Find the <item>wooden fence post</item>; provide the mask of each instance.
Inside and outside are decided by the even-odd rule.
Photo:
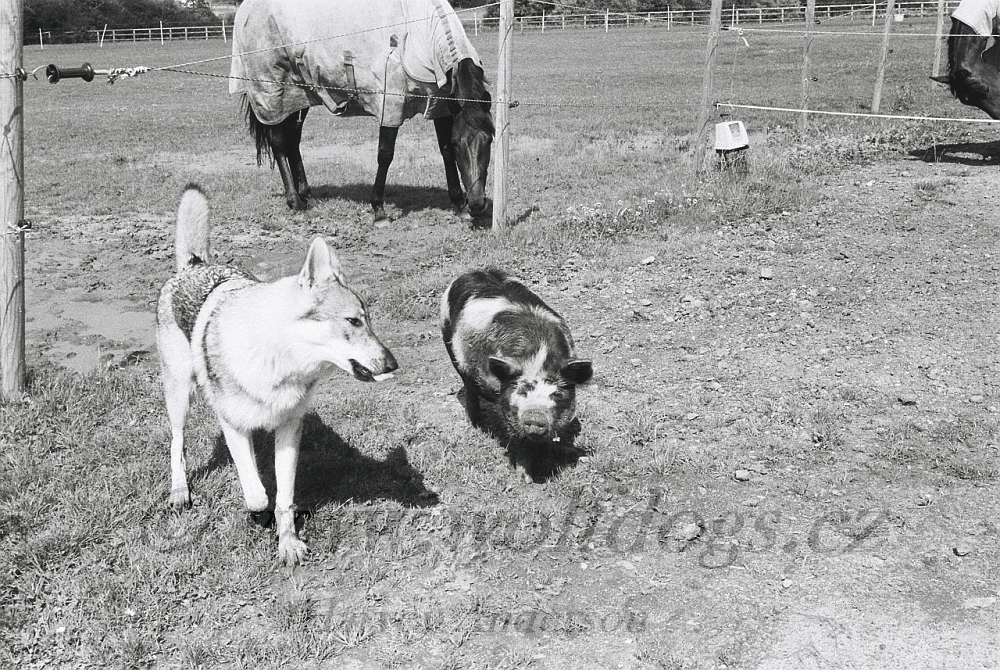
[[[497,101],[495,117],[496,129],[494,165],[494,190],[492,224],[493,230],[497,231],[507,225],[507,190],[510,135],[509,115],[512,90],[511,81],[512,58],[513,18],[514,0],[501,0],[499,17],[497,92]]]
[[[811,77],[811,50],[813,42],[813,28],[815,21],[815,4],[816,0],[807,0],[805,20],[806,20],[805,41],[803,57],[803,79],[801,97],[801,109],[803,110],[800,119],[800,131],[804,136],[807,131],[808,121],[808,96]]]
[[[712,99],[714,84],[714,71],[719,37],[721,30],[722,0],[712,0],[711,6],[710,27],[703,78],[703,86],[699,114],[693,138],[694,158],[694,166],[696,174],[701,172],[706,168],[708,148],[705,135],[710,122],[713,109]]]
[[[889,39],[891,27],[893,19],[895,0],[887,0],[881,57],[877,71],[875,87],[873,95],[871,108],[873,113],[879,114],[883,88],[885,71],[887,63],[889,50]]]
[[[23,80],[19,75],[23,70],[23,0],[0,0],[0,117],[2,121],[2,150],[0,154],[0,310],[0,395],[7,399],[17,399],[25,392],[25,376],[24,234],[21,225],[24,213],[23,186]]]
[[[945,0],[937,0],[937,20],[935,38],[934,52],[932,68],[932,76],[939,76],[942,53],[942,45],[944,41],[945,9]]]

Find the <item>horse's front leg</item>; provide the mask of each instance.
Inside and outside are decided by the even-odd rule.
[[[311,189],[307,181],[300,149],[302,129],[309,108],[300,111],[297,115],[298,119],[290,133],[290,146],[288,156],[292,177],[296,191],[303,202],[311,197]]]
[[[290,208],[297,210],[304,210],[308,206],[305,198],[297,187],[300,179],[303,184],[305,177],[298,145],[301,134],[301,121],[298,114],[294,114],[272,127],[268,137],[272,155],[279,171],[282,180],[286,202]]]
[[[384,208],[384,196],[386,180],[389,167],[393,160],[396,141],[398,133],[398,127],[384,127],[380,128],[377,156],[378,168],[373,190],[371,203],[374,211],[374,221],[380,221],[387,218]]]
[[[436,134],[440,150],[444,163],[450,201],[455,209],[459,211],[464,207],[466,199],[462,187],[457,166],[455,148],[452,141],[453,117],[445,116],[434,120]]]

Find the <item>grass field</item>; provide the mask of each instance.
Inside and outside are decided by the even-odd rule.
[[[750,172],[694,177],[687,151],[700,93],[704,32],[637,30],[527,34],[516,39],[512,205],[517,224],[500,234],[473,229],[450,213],[431,125],[416,119],[402,128],[386,196],[393,222],[373,226],[367,201],[375,168],[376,127],[371,120],[309,115],[302,146],[316,201],[304,214],[286,209],[276,172],[258,166],[224,78],[157,72],[116,83],[25,84],[27,247],[29,393],[0,407],[0,664],[5,667],[350,668],[658,668],[997,667],[999,624],[997,310],[996,144],[991,127],[817,118],[802,138],[795,115],[740,113],[751,134]],[[194,179],[212,198],[216,256],[271,279],[297,271],[311,236],[323,235],[336,247],[401,367],[394,381],[371,387],[339,375],[323,384],[306,426],[297,492],[311,559],[293,570],[276,565],[274,535],[248,525],[236,476],[210,408],[196,401],[188,432],[194,508],[178,516],[166,510],[169,438],[152,341],[152,302],[172,270],[172,220],[181,188]],[[519,482],[500,444],[467,425],[436,324],[437,300],[450,279],[466,268],[492,263],[520,275],[565,316],[597,375],[580,393],[583,457],[534,485]],[[716,99],[786,107],[799,101],[802,37],[752,32],[723,39]],[[853,35],[815,39],[813,108],[863,112],[870,103],[879,36]],[[27,48],[25,66],[163,67],[227,55],[221,42]],[[932,39],[898,36],[891,58],[882,111],[916,115],[977,117],[928,81]],[[65,369],[64,341],[112,351],[86,372]],[[121,342],[94,333],[122,317],[143,327]],[[257,446],[266,483],[273,443],[264,435]],[[224,76],[227,59],[183,68]],[[495,35],[476,43],[494,73]],[[903,31],[929,33],[929,23],[904,23]]]

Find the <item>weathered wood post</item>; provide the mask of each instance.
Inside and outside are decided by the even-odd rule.
[[[24,393],[25,385],[24,233],[22,227],[24,215],[23,184],[24,175],[23,164],[23,0],[0,0],[0,126],[2,130],[2,150],[0,154],[0,310],[0,396],[6,399],[16,399]]]
[[[714,107],[712,100],[714,85],[714,73],[718,44],[722,21],[722,0],[712,0],[711,6],[710,27],[703,78],[703,86],[699,113],[693,138],[694,158],[694,166],[696,174],[702,172],[706,168],[708,148],[705,135],[710,122]]]
[[[932,68],[932,76],[940,76],[940,69],[942,53],[942,47],[945,37],[944,27],[945,25],[945,0],[937,0],[937,20],[935,36],[934,54]]]
[[[494,195],[492,225],[494,232],[507,225],[507,190],[510,135],[509,114],[510,110],[509,105],[512,93],[511,79],[512,59],[513,18],[514,0],[501,0],[499,16],[497,91],[498,97],[495,113],[496,136],[495,140],[496,144],[494,160]]]
[[[802,113],[800,117],[800,132],[805,135],[808,123],[808,98],[811,75],[811,50],[813,42],[813,27],[815,23],[815,0],[807,0],[805,19],[806,23],[804,51],[803,54],[803,79],[801,97],[801,105]]]
[[[879,113],[884,82],[885,71],[887,64],[889,49],[889,39],[893,18],[895,0],[887,0],[881,56],[877,71],[875,87],[871,107],[873,113]]]

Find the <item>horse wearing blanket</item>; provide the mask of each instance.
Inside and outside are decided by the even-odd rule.
[[[235,15],[230,93],[241,96],[249,128],[256,141],[258,163],[269,153],[281,175],[287,204],[294,209],[305,209],[310,193],[299,148],[303,123],[310,107],[322,105],[337,116],[370,115],[379,120],[378,168],[371,201],[376,220],[384,218],[384,192],[387,173],[392,160],[399,126],[419,113],[433,120],[445,168],[450,200],[457,209],[467,205],[473,215],[483,214],[487,207],[485,188],[494,129],[481,61],[451,6],[444,0],[245,0]]]
[[[948,84],[951,91],[963,104],[976,107],[987,113],[992,119],[1000,119],[1000,50],[994,37],[997,33],[998,16],[1000,12],[1000,0],[962,0],[952,17],[952,26],[948,40],[948,75],[933,77],[936,81]],[[987,47],[991,38],[995,40],[992,46]]]

